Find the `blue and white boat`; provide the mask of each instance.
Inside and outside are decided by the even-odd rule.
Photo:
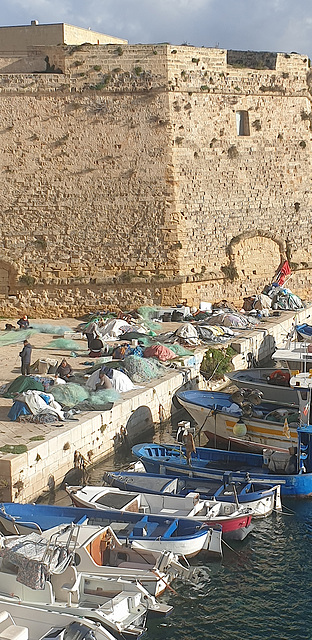
[[[198,447],[191,457],[191,465],[187,464],[185,448],[177,445],[142,444],[132,448],[133,454],[141,461],[148,472],[161,474],[168,473],[178,476],[186,475],[212,479],[222,482],[225,478],[234,482],[244,481],[244,480],[277,484],[281,485],[281,495],[294,498],[303,498],[312,497],[312,425],[298,427],[298,446],[286,452],[276,451],[264,451],[263,455]]]
[[[104,472],[103,481],[110,486],[118,488],[124,491],[135,491],[153,494],[186,497],[190,494],[198,494],[200,499],[240,505],[252,510],[254,517],[263,517],[269,515],[273,509],[277,510],[281,509],[280,496],[280,487],[276,485],[253,482],[246,482],[230,483],[215,481],[208,478],[182,476],[176,477],[169,474],[163,475],[144,472],[118,471],[114,472]]]
[[[203,550],[209,550],[213,529],[202,522],[187,518],[180,518],[160,516],[131,512],[121,512],[114,510],[103,510],[39,504],[0,503],[0,523],[9,534],[27,534],[33,531],[41,532],[65,524],[78,523],[87,523],[94,526],[110,526],[113,531],[122,542],[130,541],[138,543],[142,548],[160,552],[168,551],[180,556],[191,557],[196,555]]]

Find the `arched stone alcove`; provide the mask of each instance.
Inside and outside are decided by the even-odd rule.
[[[282,260],[286,259],[286,243],[283,239],[279,238],[268,232],[254,230],[245,232],[232,239],[227,248],[227,254],[229,258],[231,267],[235,270],[238,278],[242,279],[246,278],[251,279],[263,279],[271,281]]]
[[[0,259],[0,297],[4,297],[11,293],[16,285],[17,270],[13,265],[6,261]]]

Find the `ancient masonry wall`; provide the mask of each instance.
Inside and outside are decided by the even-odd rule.
[[[0,189],[1,232],[0,267],[0,312],[11,315],[22,309],[47,316],[75,314],[99,306],[120,308],[187,300],[190,304],[223,298],[238,302],[271,279],[282,257],[287,254],[297,270],[291,279],[291,286],[307,297],[311,282],[310,183],[311,142],[310,77],[307,59],[302,56],[278,54],[265,61],[265,69],[243,68],[244,60],[224,50],[160,45],[114,45],[32,48],[27,57],[11,59],[15,73],[8,73],[7,58],[0,59],[0,150],[2,178]],[[237,125],[241,121],[242,130],[246,135],[238,135]],[[31,66],[34,73],[23,72]]]

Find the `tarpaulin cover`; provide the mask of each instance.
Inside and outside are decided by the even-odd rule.
[[[144,351],[144,357],[147,358],[157,358],[161,361],[164,362],[168,360],[175,359],[176,355],[173,351],[164,345],[158,344],[159,345],[154,345],[146,348]]]
[[[9,386],[6,390],[2,397],[9,398],[13,398],[17,394],[29,390],[34,390],[43,391],[44,387],[42,383],[29,376],[23,376],[21,375],[14,380]]]
[[[22,415],[27,415],[32,414],[30,410],[24,402],[19,401],[15,401],[10,409],[8,413],[8,418],[12,421],[16,421],[19,416]]]

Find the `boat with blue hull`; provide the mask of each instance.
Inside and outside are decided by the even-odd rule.
[[[214,529],[201,522],[188,518],[179,518],[131,512],[121,512],[114,510],[104,510],[37,504],[0,503],[0,523],[6,532],[11,533],[27,534],[33,531],[41,532],[65,524],[89,524],[95,526],[110,526],[113,531],[122,542],[138,543],[143,548],[161,552],[165,550],[176,554],[191,557],[196,555],[203,550],[208,551],[213,538]],[[220,536],[220,528],[216,533]]]
[[[133,447],[132,452],[143,464],[147,472],[160,474],[169,473],[176,476],[188,475],[194,477],[208,478],[213,480],[238,482],[244,480],[277,484],[281,485],[281,495],[290,498],[303,498],[312,497],[312,425],[298,427],[298,446],[289,452],[271,451],[265,451],[263,455],[198,447],[191,457],[191,465],[187,464],[185,447],[177,445],[143,444]]]
[[[277,493],[278,485],[250,482],[229,483],[216,481],[205,478],[176,477],[169,474],[163,475],[144,472],[118,471],[114,472],[105,472],[103,479],[105,484],[127,491],[136,491],[161,495],[173,495],[184,497],[191,493],[197,493],[201,500],[212,500],[230,503],[236,503],[252,509],[256,512],[259,508],[261,501],[268,501],[272,500],[272,507],[276,508],[278,501]]]

